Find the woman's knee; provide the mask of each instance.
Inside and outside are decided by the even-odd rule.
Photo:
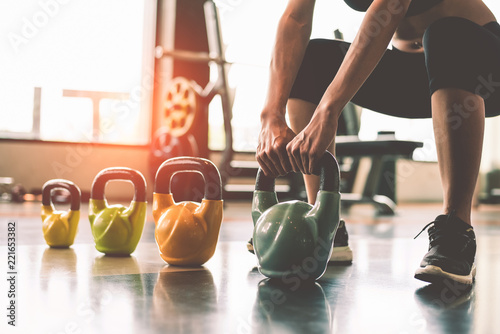
[[[336,40],[318,39],[314,39],[309,42],[307,48],[290,94],[290,98],[295,98],[304,100],[313,103],[318,104],[323,94],[333,78],[336,74],[343,60],[349,44],[345,42]]]
[[[290,126],[293,131],[298,134],[301,131],[306,127],[313,115],[317,105],[311,102],[305,100],[299,99],[289,99],[287,105]]]
[[[426,58],[426,65],[430,82],[430,86],[431,94],[441,88],[460,88],[474,93],[475,89],[478,84],[478,78],[491,71],[491,51],[489,46],[492,42],[488,32],[484,28],[469,20],[457,17],[447,17],[438,20],[431,24],[425,31],[423,41]]]
[[[350,45],[349,43],[337,40],[319,39],[310,40],[306,49],[303,61],[303,66],[306,65],[325,66],[327,64],[335,64],[340,66]]]

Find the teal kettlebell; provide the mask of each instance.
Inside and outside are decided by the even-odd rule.
[[[339,224],[340,204],[340,175],[338,163],[332,153],[326,152],[319,161],[320,187],[315,204],[313,206],[305,202],[296,200],[279,203],[274,188],[276,179],[266,176],[260,168],[257,175],[252,207],[252,216],[254,224],[253,241],[254,249],[258,259],[260,272],[270,278],[280,278],[284,280],[293,280],[297,278],[301,280],[315,280],[321,277],[326,269],[333,245],[333,240]]]
[[[91,190],[91,194],[89,204],[89,219],[97,250],[107,255],[124,256],[130,255],[134,251],[137,246],[142,234],[146,218],[147,203],[146,202],[146,182],[144,176],[139,172],[129,168],[120,167],[116,168],[108,168],[101,171],[95,178]],[[105,198],[104,193],[106,183],[111,180],[124,180],[132,182],[135,188],[134,198],[128,207],[121,205],[113,205],[109,206]]]

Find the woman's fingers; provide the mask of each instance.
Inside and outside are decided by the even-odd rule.
[[[266,176],[273,176],[275,177],[279,175],[279,174],[277,170],[272,162],[264,151],[258,151],[256,155],[256,159],[263,171]]]
[[[278,151],[278,156],[280,164],[280,168],[282,169],[277,169],[282,173],[279,175],[284,175],[288,174],[288,172],[292,170],[292,168],[288,155],[286,151],[286,147]]]
[[[307,168],[308,174],[316,174],[317,171],[315,169],[317,165],[320,158],[316,152],[311,150],[309,153],[308,158],[308,164]]]
[[[296,173],[300,173],[301,172],[300,168],[299,168],[297,163],[293,157],[289,154],[288,156],[289,162],[290,162],[292,171]]]
[[[262,150],[258,150],[256,155],[256,159],[266,175],[275,177],[285,175],[292,170],[292,166],[289,159],[288,155],[286,151],[286,146],[281,147],[269,147]]]
[[[294,139],[287,146],[287,151],[289,158],[290,162],[291,160],[295,166],[301,173],[305,174],[305,170],[303,162],[303,156],[300,151],[300,146],[297,141],[298,140]]]
[[[269,162],[268,165],[271,164],[273,169],[276,171],[276,176],[284,175],[285,173],[284,168],[281,163],[280,153],[276,150],[270,149],[267,153],[267,157],[269,158]]]
[[[311,147],[299,139],[295,139],[287,145],[287,151],[293,170],[297,172],[299,171],[304,174],[315,174],[317,165],[321,155],[315,146]]]

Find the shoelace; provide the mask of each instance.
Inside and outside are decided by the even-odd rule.
[[[435,221],[433,221],[428,224],[424,226],[424,228],[413,238],[415,239],[422,233],[431,225],[435,223]],[[454,210],[452,210],[446,219],[446,222],[448,222],[451,217],[454,216],[456,211]]]
[[[426,225],[425,226],[414,238],[415,239],[419,236],[431,225],[435,223],[435,221],[433,221],[431,222]]]
[[[452,235],[449,234],[447,235],[443,233],[446,228],[441,227],[434,227],[429,230],[429,246],[432,247],[441,239],[448,238]],[[464,243],[460,247],[460,252],[464,250],[468,246],[471,241],[475,240],[475,239],[461,233],[457,233],[457,232],[452,230],[448,231],[454,234],[456,238],[460,238],[464,240]],[[424,228],[413,238],[415,239],[430,226],[436,223],[436,221],[433,221],[428,224],[424,226]],[[447,219],[444,223],[446,224],[454,212],[452,212],[447,218]],[[452,239],[456,240],[455,238]]]

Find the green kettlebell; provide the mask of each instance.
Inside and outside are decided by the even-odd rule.
[[[144,176],[138,171],[128,168],[119,167],[117,168],[108,168],[101,171],[95,178],[93,182],[89,204],[89,219],[97,250],[108,255],[126,256],[131,254],[136,248],[142,234],[146,218],[147,203],[146,200],[146,182]],[[105,184],[111,180],[124,180],[131,181],[135,188],[134,197],[128,208],[122,205],[116,205],[108,206],[107,202],[104,196]]]
[[[254,222],[253,243],[259,264],[259,269],[262,274],[270,278],[280,278],[284,280],[315,280],[321,277],[326,269],[332,249],[334,237],[339,224],[340,202],[340,176],[338,163],[331,153],[326,152],[319,161],[320,188],[314,206],[297,200],[279,203],[274,188],[276,179],[264,175],[263,171],[259,169],[257,176],[252,206],[252,217]]]
[[[80,214],[80,202],[81,192],[77,185],[70,181],[62,179],[53,179],[45,183],[42,188],[42,200],[41,215],[43,223],[42,229],[45,240],[50,247],[57,248],[66,248],[72,245],[77,233]],[[51,192],[55,189],[65,189],[70,192],[71,200],[70,210],[66,211],[59,211],[55,209],[51,199]]]

